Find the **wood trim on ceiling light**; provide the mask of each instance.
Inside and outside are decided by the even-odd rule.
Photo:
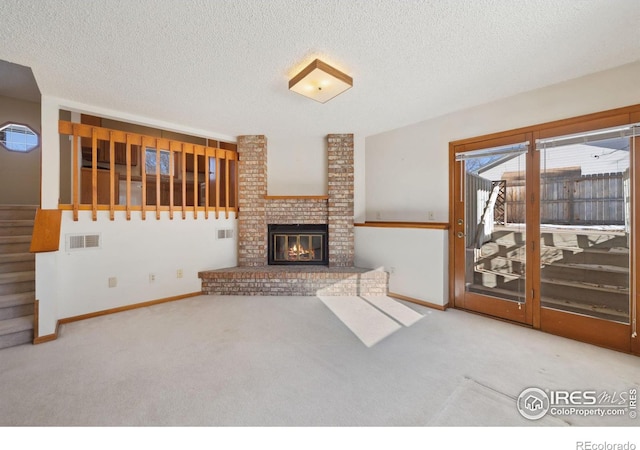
[[[316,59],[303,69],[289,81],[289,90],[304,96],[320,103],[325,103],[353,87],[353,79],[348,75],[321,61]]]

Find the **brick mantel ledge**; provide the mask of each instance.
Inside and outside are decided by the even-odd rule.
[[[313,200],[326,200],[330,197],[327,195],[279,195],[273,196],[275,195],[265,195],[263,199],[270,200],[308,200],[306,199]]]

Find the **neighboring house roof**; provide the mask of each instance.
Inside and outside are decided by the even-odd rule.
[[[603,141],[600,145],[590,144],[576,144],[559,147],[554,147],[541,151],[541,172],[559,169],[580,169],[582,175],[589,175],[605,173],[615,173],[624,172],[629,166],[629,138],[615,140]],[[525,171],[524,156],[514,158],[507,158],[499,165],[490,164],[488,170],[478,170],[479,175],[490,180],[503,180],[508,173],[512,179],[514,173]]]

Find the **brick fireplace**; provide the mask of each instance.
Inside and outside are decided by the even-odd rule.
[[[329,240],[328,258],[329,267],[351,267],[354,263],[354,230],[353,226],[354,206],[354,147],[352,134],[332,134],[327,137],[328,179],[327,196],[283,196],[271,197],[267,195],[267,141],[265,136],[241,136],[238,141],[239,163],[238,189],[239,193],[239,242],[238,263],[239,267],[263,266],[268,264],[267,244],[268,224],[327,224]]]
[[[387,294],[388,276],[386,272],[354,267],[354,142],[352,134],[332,134],[327,136],[328,180],[327,195],[315,196],[268,196],[267,191],[267,138],[262,135],[240,136],[238,140],[239,163],[238,168],[238,267],[204,272],[199,273],[205,293],[229,295],[237,294],[246,295],[383,295]],[[269,235],[269,225],[326,225],[328,239],[326,265],[269,265],[268,243]]]

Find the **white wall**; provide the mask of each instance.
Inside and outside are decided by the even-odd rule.
[[[41,163],[41,207],[44,209],[57,209],[60,196],[60,136],[58,132],[58,125],[60,104],[58,100],[47,96],[43,96],[41,104],[41,125],[42,129],[41,140],[42,145],[41,152],[42,156]]]
[[[267,136],[267,185],[268,195],[326,195],[328,175],[327,144],[326,136],[320,137],[297,137]],[[365,222],[365,138],[354,134],[354,214],[356,222]],[[329,129],[327,135],[333,132]]]
[[[326,137],[298,137],[274,136],[268,135],[267,140],[267,185],[268,195],[327,195],[327,172],[328,166]]]
[[[640,61],[635,63],[515,96],[366,138],[366,220],[382,220],[427,221],[429,211],[433,211],[435,221],[448,221],[448,143],[453,141],[596,112],[640,103]]]
[[[355,227],[355,243],[356,249],[355,262],[356,266],[366,268],[382,268],[390,274],[388,291],[438,305],[445,305],[447,301],[447,230],[399,228]]]
[[[363,223],[366,219],[366,188],[365,147],[365,137],[358,135],[354,135],[354,223]]]
[[[448,200],[449,142],[522,127],[640,103],[640,61],[638,62],[505,99],[366,138],[365,164],[366,190],[366,219],[372,221],[428,221],[428,211],[433,211],[435,221],[448,222]],[[419,299],[425,299],[446,291],[447,262],[446,255],[442,256],[441,242],[427,240],[420,243],[420,252],[428,256],[420,260],[413,250],[397,244],[402,238],[402,230],[392,235],[380,228],[356,229],[356,261],[372,266],[396,267],[395,273],[391,275],[392,291]],[[437,277],[442,286],[433,286],[431,281],[417,284],[416,279],[430,279],[434,270],[439,273],[444,270],[444,278]]]
[[[116,212],[115,220],[110,222],[107,211],[100,211],[97,222],[92,220],[90,211],[81,211],[78,222],[73,222],[72,211],[64,211],[63,216],[59,252],[38,254],[36,297],[43,303],[55,304],[56,319],[69,317],[137,303],[200,291],[201,287],[198,271],[235,266],[237,260],[236,239],[218,240],[216,230],[220,228],[237,229],[235,217],[215,219],[213,213],[206,220],[202,211],[196,221],[189,212],[185,221],[179,216],[169,221],[168,212],[163,212],[160,220],[156,220],[155,214],[147,214],[146,220],[142,220],[140,212],[134,212],[130,221],[126,220],[124,212]],[[98,233],[101,237],[101,248],[66,251],[65,240],[67,234],[87,234]],[[55,329],[55,320],[43,322],[41,317],[40,335],[52,334]],[[110,288],[108,282],[110,277],[117,277],[117,287]],[[177,269],[183,269],[183,278],[177,278]],[[151,283],[149,277],[151,273],[155,274],[155,281]],[[42,277],[43,272],[56,275]]]
[[[9,151],[0,146],[0,204],[21,204],[38,205],[40,201],[40,169],[41,145],[27,153]],[[0,126],[8,122],[27,125],[40,135],[41,130],[40,123],[41,117],[40,104],[22,100],[0,96]]]

